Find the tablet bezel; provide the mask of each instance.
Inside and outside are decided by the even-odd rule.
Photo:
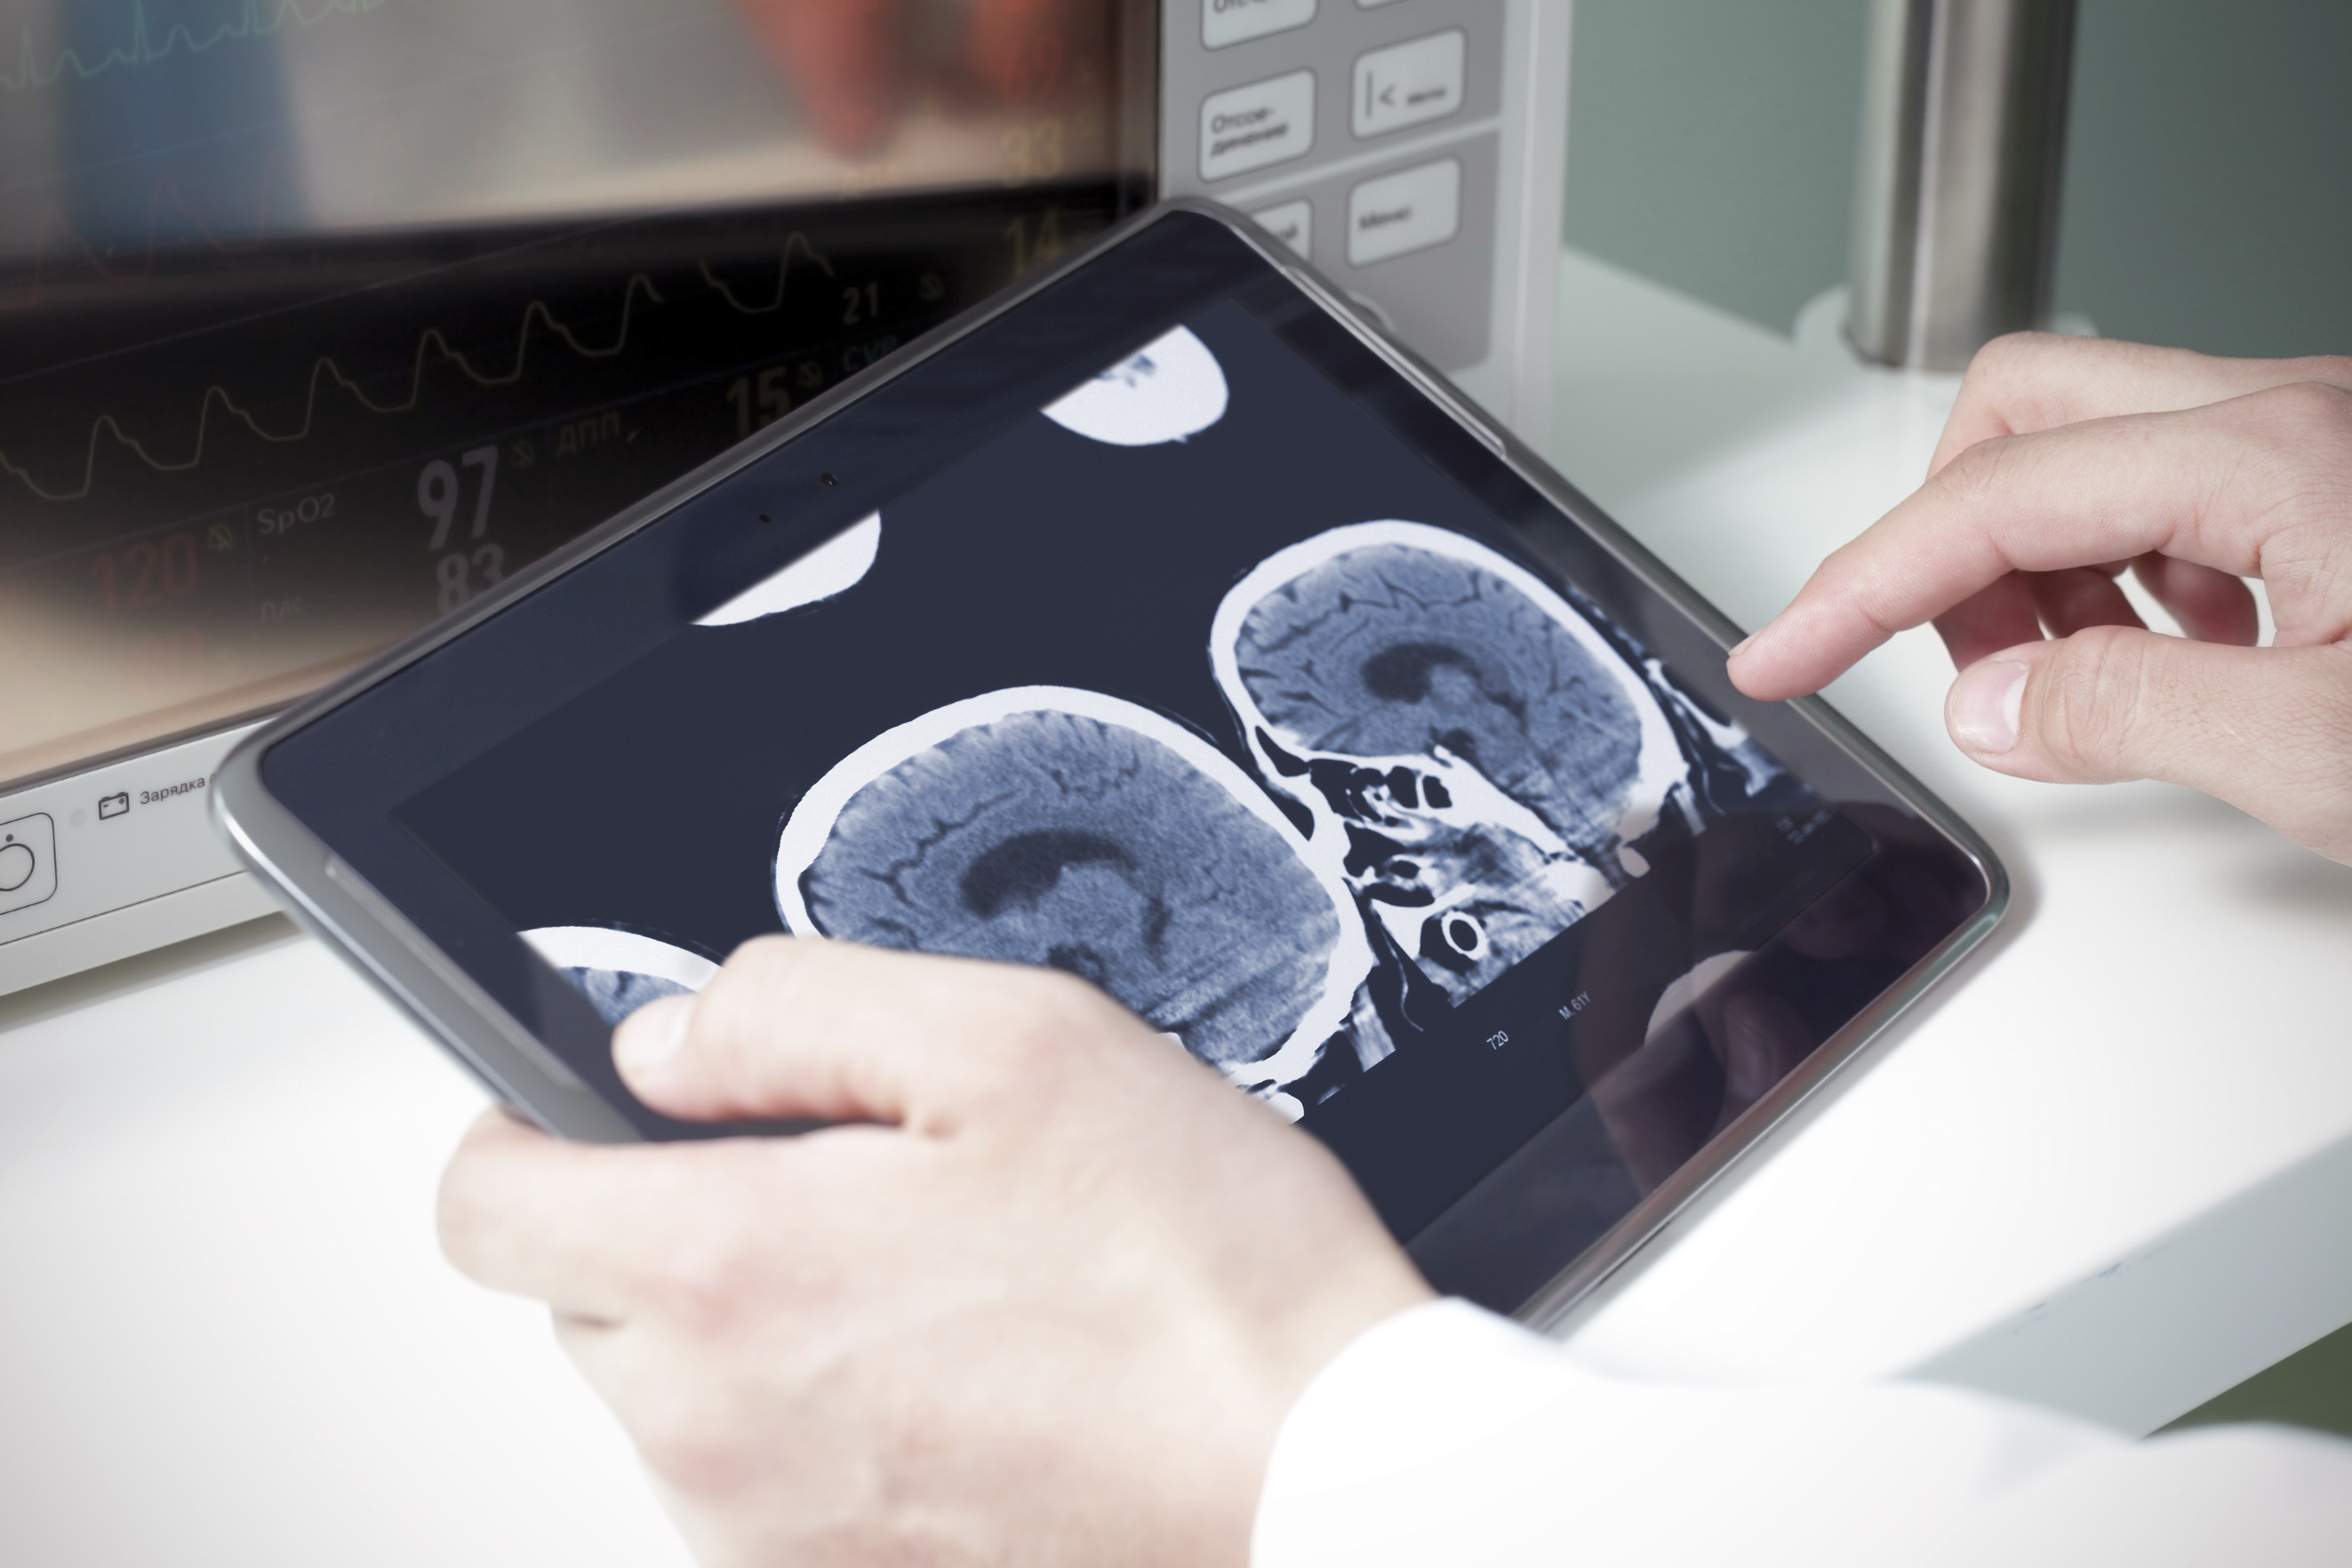
[[[1007,316],[1157,224],[1207,219],[1238,238],[1579,531],[1721,653],[1743,634],[1521,442],[1481,412],[1281,245],[1247,221],[1203,201],[1176,200],[1127,221],[1056,266],[876,365],[656,493],[278,718],[236,749],[215,779],[212,809],[239,854],[302,923],[339,949],[500,1097],[550,1131],[591,1142],[625,1142],[651,1136],[716,1136],[742,1129],[687,1126],[615,1104],[627,1100],[606,1062],[579,1069],[565,1061],[269,791],[262,764],[273,746],[412,667],[488,621]],[[1936,833],[1974,868],[1985,889],[1984,902],[1927,954],[1523,1302],[1496,1302],[1538,1323],[1559,1320],[1718,1181],[1756,1142],[1820,1089],[1993,930],[2009,905],[2009,882],[1990,845],[1865,737],[1816,697],[1773,709],[1758,731],[1769,746],[1828,755]],[[553,1009],[585,1005],[552,968],[530,959],[533,995]],[[1526,544],[1566,576],[1554,551],[1518,530]],[[1819,786],[1818,768],[1798,770]]]

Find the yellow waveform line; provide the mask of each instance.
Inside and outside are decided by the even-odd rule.
[[[388,416],[412,413],[420,404],[428,355],[436,350],[479,386],[497,387],[517,384],[527,371],[532,323],[540,322],[582,359],[613,359],[627,348],[639,294],[658,306],[668,302],[646,274],[632,274],[625,289],[618,329],[611,344],[598,349],[585,345],[542,300],[529,300],[522,313],[512,369],[499,374],[485,374],[449,343],[440,327],[428,328],[420,335],[413,363],[411,389],[404,401],[380,405],[331,357],[321,355],[311,367],[302,420],[298,428],[283,433],[270,431],[222,384],[208,385],[202,398],[194,450],[184,462],[159,459],[109,413],[94,420],[86,449],[84,473],[79,488],[51,491],[0,448],[0,470],[18,479],[38,500],[61,503],[87,499],[93,490],[101,439],[109,437],[159,473],[190,472],[204,461],[215,409],[224,411],[265,442],[288,445],[306,439],[314,431],[322,378],[331,378],[370,412]],[[784,304],[793,258],[797,251],[833,277],[832,264],[800,233],[790,235],[779,258],[776,299],[767,305],[747,305],[701,261],[697,262],[706,281],[738,314],[771,314]]]
[[[780,309],[785,301],[792,258],[796,248],[823,269],[828,278],[835,275],[829,261],[814,249],[803,235],[796,232],[789,236],[779,258],[775,296],[772,301],[763,306],[750,306],[743,303],[730,286],[715,275],[707,260],[698,260],[698,265],[707,284],[720,294],[729,305],[741,314],[751,315],[770,314]]]
[[[518,384],[528,368],[532,322],[541,323],[577,355],[585,359],[609,359],[625,351],[639,294],[656,305],[667,302],[646,275],[637,273],[630,279],[623,300],[621,322],[613,342],[601,348],[586,345],[540,300],[530,300],[524,310],[512,369],[499,374],[484,374],[435,326],[421,333],[413,363],[411,390],[403,401],[380,405],[331,357],[321,356],[311,367],[301,425],[283,433],[267,429],[250,410],[238,404],[226,386],[210,385],[203,396],[194,451],[184,462],[159,459],[109,413],[94,422],[86,453],[84,476],[79,489],[53,491],[40,485],[31,473],[0,450],[0,469],[16,477],[39,499],[51,501],[79,500],[91,494],[101,437],[108,436],[161,473],[185,472],[203,463],[215,407],[233,416],[262,441],[288,445],[307,439],[315,427],[322,381],[330,378],[369,412],[388,416],[414,412],[421,399],[428,356],[436,351],[479,386],[497,387]]]
[[[17,90],[49,87],[71,71],[78,80],[87,80],[115,68],[155,64],[179,52],[200,56],[226,43],[268,36],[292,24],[306,28],[339,15],[352,16],[379,8],[385,0],[329,0],[314,14],[306,12],[298,0],[279,0],[273,11],[260,0],[247,0],[238,20],[220,24],[200,39],[187,23],[176,23],[167,28],[160,47],[153,42],[143,0],[132,6],[132,24],[128,47],[110,49],[91,63],[73,47],[59,49],[55,64],[45,73],[35,63],[38,52],[29,25],[21,31],[19,67],[13,75],[0,75],[0,88]]]

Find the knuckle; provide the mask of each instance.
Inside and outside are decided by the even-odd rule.
[[[2352,388],[2315,379],[2281,384],[2252,395],[2252,401],[2264,415],[2284,427],[2283,434],[2306,437],[2314,432],[2352,435]]]
[[[768,1262],[755,1228],[720,1199],[714,1198],[715,1210],[677,1226],[656,1268],[648,1289],[656,1311],[692,1339],[722,1340],[755,1314],[767,1285]]]
[[[2085,628],[2061,642],[2040,663],[2027,685],[2027,717],[2036,747],[2046,759],[2085,783],[2131,777],[2147,716],[2148,666],[2147,640],[2119,626]]]
[[[2341,408],[2352,402],[2352,355],[2315,355],[2287,362],[2298,374],[2300,384],[2322,392],[2337,394],[2344,401],[2327,405],[2315,397],[2314,402]]]
[[[2000,335],[1984,344],[1971,359],[1965,379],[1998,380],[2009,374],[2030,365],[2045,355],[2052,344],[2067,341],[2051,334],[2021,330]]]
[[[2063,369],[2060,358],[2080,353],[2080,341],[2040,332],[2021,331],[1997,337],[1981,347],[1972,357],[1963,377],[1938,448],[1940,453],[1957,432],[2005,430],[2013,427],[2021,416],[2033,423],[2032,408],[2042,401],[2055,374]]]
[[[740,1486],[747,1468],[746,1447],[722,1405],[718,1405],[684,1388],[673,1386],[653,1390],[629,1415],[626,1426],[644,1463],[669,1487],[688,1496],[706,1501],[725,1496]]]
[[[793,1016],[793,998],[799,988],[810,984],[809,970],[830,956],[824,941],[772,935],[746,942],[735,950],[717,977],[699,994],[695,1002],[694,1030],[704,1050],[737,1050],[763,1037],[772,1020]]]
[[[1104,1021],[1118,1005],[1092,984],[1065,972],[1047,968],[1003,969],[991,1012],[985,1063],[989,1078],[1023,1091],[1060,1076],[1083,1041],[1099,1033]]]
[[[1958,455],[1937,474],[1936,482],[1945,489],[1952,500],[1964,505],[1985,501],[2005,488],[2017,467],[2024,448],[2021,439],[2016,437],[1995,437],[1975,443]]]
[[[1053,968],[1026,971],[1013,999],[1016,1007],[1007,1037],[1008,1055],[1025,1068],[1048,1069],[1065,1052],[1103,1001],[1102,994],[1087,982]]]
[[[2259,570],[2286,618],[2305,618],[2324,606],[2334,606],[2336,621],[2352,613],[2346,588],[2352,584],[2352,388],[2306,382],[2268,389],[2247,399],[2256,416],[2251,434],[2262,455],[2253,521],[2261,539],[2258,550]],[[2340,627],[2331,626],[2324,635],[2335,636]]]
[[[724,970],[738,977],[740,988],[764,994],[789,984],[792,976],[810,961],[811,947],[822,948],[822,943],[810,944],[805,939],[772,934],[750,941],[738,947],[729,959]]]

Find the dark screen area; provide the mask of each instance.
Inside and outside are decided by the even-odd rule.
[[[1150,170],[1131,127],[1151,100],[1118,0],[1075,0],[983,27],[960,0],[849,8],[833,28],[792,0],[0,0],[0,668],[44,672],[0,689],[0,784],[278,707],[444,613],[1112,222],[1137,205]]]
[[[227,268],[208,255],[159,262],[122,294],[93,287],[58,289],[0,324],[0,649],[56,673],[0,700],[0,777],[283,700],[488,589],[552,549],[892,352],[1120,215],[1122,191],[1109,184],[249,246]],[[1029,234],[1042,224],[1055,239],[1040,254]]]

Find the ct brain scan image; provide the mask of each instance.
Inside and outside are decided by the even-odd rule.
[[[1208,661],[1259,776],[1167,716],[1093,691],[1060,687],[1016,688],[947,705],[877,736],[829,770],[791,812],[775,859],[776,906],[789,930],[885,946],[1055,967],[1087,979],[1291,1117],[1320,1102],[1649,871],[1642,846],[1696,836],[1782,773],[1740,730],[1706,712],[1647,655],[1524,569],[1467,536],[1391,520],[1334,528],[1278,552],[1242,575],[1212,617]]]
[[[717,973],[718,966],[709,959],[681,948],[635,932],[598,927],[565,926],[540,928],[521,932],[524,941],[566,977],[589,999],[607,1024],[615,1026],[642,1005],[663,996],[699,992]]]
[[[828,773],[796,807],[782,836],[775,875],[779,910],[789,928],[889,947],[1055,967],[1094,982],[1197,1056],[1295,1115],[1280,1087],[1314,1065],[1318,1047],[1341,1025],[1370,956],[1347,889],[1309,864],[1294,826],[1244,770],[1191,731],[1154,712],[1089,691],[1027,687],[956,703],[880,735]]]
[[[1315,822],[1308,854],[1337,871],[1388,947],[1457,1004],[1568,928],[1648,868],[1635,843],[1675,810],[1693,833],[1701,827],[1688,756],[1668,712],[1674,703],[1585,616],[1529,573],[1466,537],[1425,525],[1385,521],[1334,529],[1280,552],[1244,576],[1222,604],[1212,637],[1212,663],[1270,784],[1304,804]]]
[[[1115,446],[1139,447],[1183,440],[1214,424],[1225,413],[1229,390],[1222,369],[1209,348],[1192,331],[1179,326],[1133,355],[1105,371],[1042,410],[1049,419],[1077,435]]]

